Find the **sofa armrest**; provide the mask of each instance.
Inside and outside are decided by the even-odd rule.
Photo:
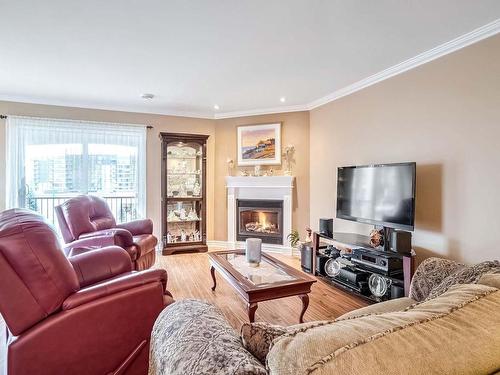
[[[116,225],[117,228],[121,228],[126,230],[130,232],[132,235],[151,234],[153,233],[153,223],[151,219],[145,219],[141,220],[137,220],[125,223],[123,223]]]
[[[107,229],[88,233],[84,233],[79,236],[79,239],[88,239],[96,237],[108,237],[114,241],[114,245],[124,247],[133,246],[133,238],[132,233],[125,229],[121,228],[110,228],[112,229]]]
[[[410,288],[409,297],[418,302],[425,300],[429,295],[433,288],[440,284],[446,277],[464,267],[466,266],[451,260],[434,257],[432,257],[423,261],[418,267],[411,281]]]
[[[121,248],[116,246],[111,246],[100,249],[90,251],[68,258],[73,267],[78,278],[81,288],[115,277],[124,273],[132,272],[132,265],[129,254]]]
[[[87,287],[71,295],[63,302],[62,309],[65,310],[70,310],[81,305],[91,302],[95,300],[148,284],[151,283],[156,283],[160,284],[164,294],[167,280],[167,275],[165,270],[159,269],[155,270],[151,270],[138,272],[133,271],[122,275],[122,276]]]

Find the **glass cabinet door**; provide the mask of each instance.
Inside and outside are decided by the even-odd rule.
[[[164,236],[165,245],[174,244],[181,244],[198,243],[203,240],[202,212],[203,178],[202,170],[203,154],[202,145],[195,143],[185,143],[176,141],[167,143],[166,162],[166,196],[167,200],[166,209],[166,225],[167,231]]]
[[[202,163],[202,145],[193,143],[172,142],[167,145],[167,153],[166,157],[167,163],[167,197],[172,197],[179,198],[188,197],[192,198],[194,197],[201,198],[202,190]]]

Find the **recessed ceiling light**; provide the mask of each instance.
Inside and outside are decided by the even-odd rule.
[[[141,98],[148,100],[150,100],[154,98],[154,94],[148,93],[143,93],[142,95],[141,93]]]
[[[286,100],[286,98],[285,97],[281,97],[280,100],[280,102],[284,103]]]
[[[219,105],[216,104],[212,107],[216,110],[219,110],[220,109]]]

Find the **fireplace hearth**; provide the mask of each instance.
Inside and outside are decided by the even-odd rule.
[[[248,238],[258,238],[262,239],[263,243],[276,244],[283,245],[283,200],[257,200],[249,199],[245,200],[239,199],[237,202],[237,213],[236,217],[237,221],[237,241],[244,241]]]

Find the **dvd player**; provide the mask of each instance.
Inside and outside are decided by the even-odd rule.
[[[403,260],[401,255],[384,251],[379,251],[360,248],[356,248],[352,250],[351,257],[351,262],[355,263],[359,267],[375,272],[382,272],[388,275],[398,274],[403,272]]]

